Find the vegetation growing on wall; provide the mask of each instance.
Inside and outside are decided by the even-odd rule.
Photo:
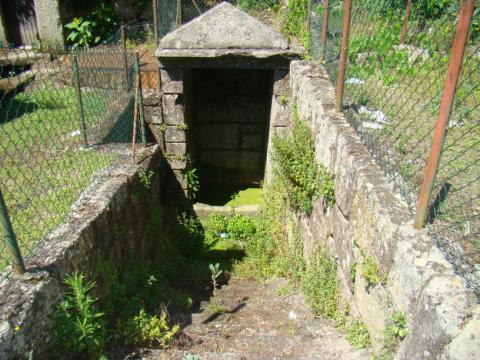
[[[279,4],[279,0],[237,0],[235,4],[245,10],[264,10],[269,8],[275,5]]]
[[[307,19],[308,17],[308,0],[286,0],[286,8],[281,15],[282,17],[283,32],[286,36],[298,38],[309,54],[311,49],[311,38],[308,29]]]
[[[326,207],[330,207],[335,203],[334,186],[334,175],[325,167],[317,162],[315,158],[314,140],[311,131],[306,122],[299,118],[298,112],[294,107],[293,114],[293,128],[290,136],[274,138],[274,159],[276,163],[276,169],[280,180],[288,191],[287,194],[291,208],[306,214],[310,214],[313,208],[313,200],[318,197],[322,197]]]

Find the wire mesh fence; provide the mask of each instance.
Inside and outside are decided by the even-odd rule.
[[[103,48],[78,51],[38,52],[31,50],[4,50],[0,54],[0,186],[22,254],[27,255],[34,249],[37,243],[64,220],[73,204],[90,183],[92,174],[97,171],[113,164],[128,161],[131,157],[135,79],[135,56],[114,48]],[[0,271],[10,262],[2,241],[0,247]],[[141,140],[139,131],[136,141]]]
[[[438,2],[430,9],[425,1],[372,0],[352,1],[351,20],[343,105],[348,118],[376,160],[403,196],[413,213],[429,156],[435,127],[438,116],[456,28],[459,18],[461,1]],[[480,12],[478,8],[474,15],[451,116],[427,217],[427,225],[433,237],[471,287],[480,293],[480,117],[480,54],[479,35]],[[342,0],[328,1],[328,22],[324,23],[326,7],[325,1],[314,1],[311,17],[312,48],[315,58],[323,60],[333,80],[337,80],[342,26],[345,4]],[[322,41],[322,34],[326,35],[326,41]],[[407,4],[410,8],[407,15]]]

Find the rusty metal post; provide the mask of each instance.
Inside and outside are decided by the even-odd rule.
[[[182,7],[181,0],[177,0],[176,13],[176,26],[177,28],[181,26],[182,22]]]
[[[155,44],[158,45],[158,15],[157,0],[152,0],[153,15],[154,29],[154,34]]]
[[[78,58],[76,53],[72,53],[72,68],[74,75],[75,89],[77,98],[77,102],[79,117],[79,122],[80,130],[84,146],[86,147],[88,145],[87,134],[87,129],[85,119],[85,114],[82,93],[81,86],[81,82],[80,71],[78,63]]]
[[[0,189],[0,227],[2,230],[7,251],[10,253],[11,258],[13,262],[13,270],[15,274],[20,275],[26,271],[23,259],[13,228],[4,199],[4,198],[2,193]]]
[[[142,141],[145,146],[147,145],[147,133],[145,117],[144,112],[142,86],[141,78],[140,61],[139,53],[135,51],[135,72],[137,80],[137,86],[135,91],[137,91],[136,98],[140,116],[141,132],[142,137]]]
[[[413,0],[408,0],[407,4],[406,9],[405,17],[401,32],[401,45],[405,45],[407,36],[408,28],[408,24],[410,19],[410,15],[412,6]]]
[[[350,31],[351,13],[351,8],[352,0],[345,0],[345,10],[343,20],[342,40],[341,42],[339,70],[337,81],[336,96],[336,111],[341,113],[343,106],[344,91],[344,87],[346,64],[346,60],[347,56],[349,35]]]
[[[325,60],[325,56],[327,43],[328,30],[329,12],[329,0],[324,0],[323,17],[322,31],[321,38],[322,49],[321,50],[321,61]]]
[[[126,29],[124,25],[122,25],[121,28],[121,41],[122,45],[123,61],[124,72],[125,80],[125,87],[127,91],[128,91],[130,87],[129,78],[128,58],[127,49],[127,40]]]
[[[475,7],[475,0],[463,0],[454,41],[452,46],[450,60],[447,72],[445,84],[438,117],[434,134],[432,146],[423,181],[418,198],[414,228],[419,229],[424,226],[435,179],[438,169],[446,133],[448,126],[452,107],[455,97],[459,77],[462,65],[465,49],[467,42],[473,14]]]
[[[307,17],[307,28],[309,35],[311,32],[311,20],[312,8],[312,4],[313,0],[308,0]]]

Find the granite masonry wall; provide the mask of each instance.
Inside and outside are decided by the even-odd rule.
[[[52,343],[53,335],[53,316],[57,302],[63,294],[64,288],[62,281],[65,275],[77,271],[89,276],[95,272],[96,259],[107,258],[120,266],[130,260],[137,258],[141,260],[149,258],[155,245],[155,239],[147,235],[145,230],[148,218],[149,203],[160,201],[162,170],[163,160],[159,146],[153,146],[137,155],[144,160],[138,165],[122,165],[110,167],[93,175],[91,185],[74,205],[66,221],[38,244],[32,254],[26,258],[27,272],[21,276],[10,275],[2,278],[0,282],[0,359],[27,359],[29,352],[33,350],[34,358],[48,358],[48,350]],[[142,169],[154,172],[150,188],[146,189],[139,184],[139,173]],[[98,297],[103,292],[100,285],[96,289]]]
[[[290,101],[296,105],[300,116],[309,123],[315,137],[317,161],[335,173],[335,188],[336,204],[330,209],[325,209],[321,200],[316,201],[312,214],[308,217],[298,216],[298,222],[307,259],[315,247],[328,247],[338,260],[338,275],[341,283],[342,303],[348,304],[352,314],[363,319],[371,334],[375,350],[379,350],[382,343],[386,321],[395,310],[405,313],[408,324],[408,335],[400,345],[396,359],[480,359],[480,306],[473,292],[467,288],[425,231],[413,230],[413,220],[400,196],[392,191],[384,175],[343,115],[335,113],[334,90],[323,68],[308,62],[295,61],[291,63],[290,80]],[[378,266],[380,283],[370,287],[362,276],[362,267],[367,257],[372,257]],[[284,112],[272,109],[272,123],[284,123]],[[355,262],[357,275],[354,282],[350,276],[350,268]],[[281,103],[274,102],[273,107],[281,107]]]

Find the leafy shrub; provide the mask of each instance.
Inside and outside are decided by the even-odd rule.
[[[181,254],[186,258],[192,258],[196,256],[202,255],[204,248],[204,231],[201,222],[195,217],[189,216],[185,213],[182,213],[178,219],[178,234],[179,238],[177,243],[178,245],[177,247]]]
[[[263,10],[271,7],[278,4],[280,0],[237,0],[236,4],[243,9],[248,10]]]
[[[305,265],[303,258],[303,249],[299,234],[295,227],[288,217],[288,208],[286,194],[286,190],[280,181],[274,180],[265,190],[265,205],[262,209],[257,221],[255,234],[245,245],[246,258],[241,262],[235,265],[235,271],[237,275],[249,278],[254,278],[258,280],[264,280],[269,277],[282,276],[289,278],[294,282],[298,281],[304,269]],[[292,227],[292,239],[288,240],[287,227]]]
[[[169,326],[166,313],[162,312],[160,316],[154,315],[150,315],[142,308],[138,314],[124,322],[119,322],[119,328],[117,336],[123,340],[125,346],[146,346],[144,347],[160,346],[165,349],[170,343],[179,329],[179,325]]]
[[[118,18],[113,6],[104,4],[102,3],[99,8],[86,17],[75,18],[69,23],[65,25],[65,28],[70,31],[67,37],[67,41],[75,48],[92,46],[98,44],[102,39],[106,39],[112,36],[118,27]]]
[[[310,34],[308,30],[307,17],[308,19],[308,0],[287,0],[286,5],[286,9],[283,14],[282,24],[284,25],[282,30],[284,34],[290,37],[297,37],[309,53],[311,49],[311,39]]]
[[[337,309],[339,302],[339,286],[337,276],[337,264],[334,258],[329,255],[326,250],[316,250],[312,256],[301,281],[301,289],[306,299],[307,303],[311,308],[316,316],[335,318],[337,314]]]
[[[362,321],[357,319],[349,318],[347,321],[345,329],[346,329],[346,337],[350,344],[356,348],[356,349],[360,349],[367,348],[371,346],[371,341],[367,326]]]
[[[106,323],[104,319],[104,313],[100,312],[95,309],[95,305],[99,299],[90,297],[90,292],[95,288],[95,282],[85,282],[85,277],[81,274],[75,273],[65,277],[64,282],[68,287],[64,300],[61,301],[57,308],[55,316],[55,335],[57,344],[75,352],[87,352],[91,354],[99,354],[104,348],[106,340]]]
[[[382,360],[386,360],[394,358],[394,354],[397,347],[401,340],[402,340],[406,337],[408,333],[407,322],[404,313],[397,311],[391,315],[387,322],[384,332],[384,337],[382,347],[380,354],[376,359]]]
[[[296,109],[294,109],[292,135],[283,138],[277,137],[274,138],[274,161],[281,179],[287,189],[287,194],[293,209],[309,214],[313,208],[313,199],[319,196],[323,197],[327,206],[332,206],[334,203],[334,177],[332,173],[323,166],[318,164],[315,158],[314,145],[314,140],[311,132],[308,126],[304,121],[300,120]]]

